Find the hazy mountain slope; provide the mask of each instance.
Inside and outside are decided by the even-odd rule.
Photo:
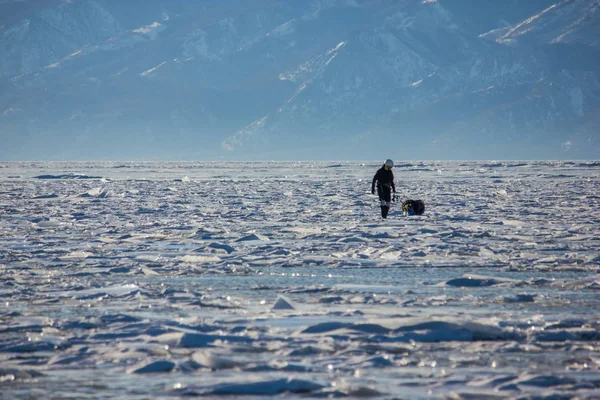
[[[551,6],[557,3],[557,0],[450,0],[437,0],[452,14],[459,25],[471,33],[476,35],[488,32],[497,29],[511,27],[541,12]]]
[[[583,75],[575,69],[571,71],[555,67],[555,49],[514,48],[482,42],[479,38],[466,35],[453,21],[453,16],[438,3],[404,8],[396,13],[386,14],[375,23],[337,48],[328,50],[325,56],[311,61],[312,74],[297,82],[299,91],[276,111],[262,117],[237,133],[224,143],[226,148],[244,147],[244,141],[253,143],[256,150],[293,138],[295,149],[322,147],[335,154],[350,154],[353,158],[364,154],[375,155],[392,146],[404,157],[443,157],[450,150],[460,159],[487,152],[494,157],[527,157],[527,152],[558,153],[563,150],[584,153],[590,143],[597,153],[598,143],[595,133],[582,139],[557,130],[583,119],[588,111],[595,107],[599,90],[595,74]],[[306,70],[306,65],[299,65],[298,70]]]
[[[600,94],[597,45],[597,0],[531,1],[491,1],[447,0],[419,2],[408,0],[311,0],[306,2],[265,0],[142,1],[84,0],[57,3],[49,0],[37,3],[38,7],[10,1],[0,2],[0,10],[10,10],[0,21],[0,134],[7,144],[0,151],[1,159],[44,158],[256,158],[372,158],[393,147],[395,155],[408,158],[447,158],[598,157],[600,153],[596,124]]]
[[[533,41],[539,43],[557,43],[587,45],[596,48],[600,48],[600,0],[562,0],[510,28],[499,40],[504,42],[519,41]]]

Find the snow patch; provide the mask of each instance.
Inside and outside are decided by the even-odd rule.
[[[164,61],[158,65],[139,74],[139,75],[143,77],[147,77],[153,73],[167,63],[167,61]]]
[[[495,88],[495,86],[489,86],[489,87],[477,90],[471,92],[471,94],[475,94],[489,91]]]
[[[3,118],[4,117],[5,117],[15,114],[19,112],[22,112],[22,109],[17,108],[13,108],[11,107],[7,109],[2,113]]]
[[[338,53],[347,43],[346,41],[342,41],[333,48],[329,49],[326,53],[319,55],[297,67],[295,70],[284,73],[279,73],[278,80],[295,82],[302,81],[306,82],[316,77],[324,71],[325,67],[329,65],[337,55]]]
[[[165,25],[162,24],[158,22],[153,22],[153,23],[133,30],[132,32],[141,34],[146,35],[151,39],[149,40],[155,40],[159,33],[165,29]]]
[[[232,151],[241,146],[244,140],[251,136],[263,126],[267,120],[268,116],[262,118],[253,122],[246,127],[238,131],[232,136],[222,142],[222,148],[228,151]]]
[[[286,35],[289,35],[295,32],[294,23],[295,23],[295,19],[286,22],[278,26],[270,32],[265,35],[267,36],[271,36],[278,37]]]
[[[525,20],[508,31],[501,39],[501,41],[510,41],[513,39],[509,39],[509,36],[520,36],[536,28],[534,27],[536,26],[531,23],[539,19],[547,13],[551,11],[556,8],[560,4],[554,4],[541,12],[541,13],[535,15]],[[531,25],[528,28],[527,25]]]

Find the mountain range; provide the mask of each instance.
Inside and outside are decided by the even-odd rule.
[[[0,160],[49,160],[334,159],[600,159],[600,0],[111,0],[0,0],[0,151]]]

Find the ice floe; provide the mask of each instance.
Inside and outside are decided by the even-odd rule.
[[[378,218],[377,199],[369,193],[369,183],[380,162],[215,163],[1,163],[0,176],[0,389],[4,398],[74,398],[95,397],[168,398],[186,396],[210,398],[370,398],[395,399],[600,398],[600,321],[598,317],[600,281],[600,163],[594,161],[432,162],[399,162],[395,168],[399,198],[424,198],[428,210],[420,218],[404,218],[396,202],[387,221]]]

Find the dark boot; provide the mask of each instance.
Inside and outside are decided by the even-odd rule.
[[[381,206],[381,212],[382,218],[386,219],[388,215],[389,210],[389,206]]]

